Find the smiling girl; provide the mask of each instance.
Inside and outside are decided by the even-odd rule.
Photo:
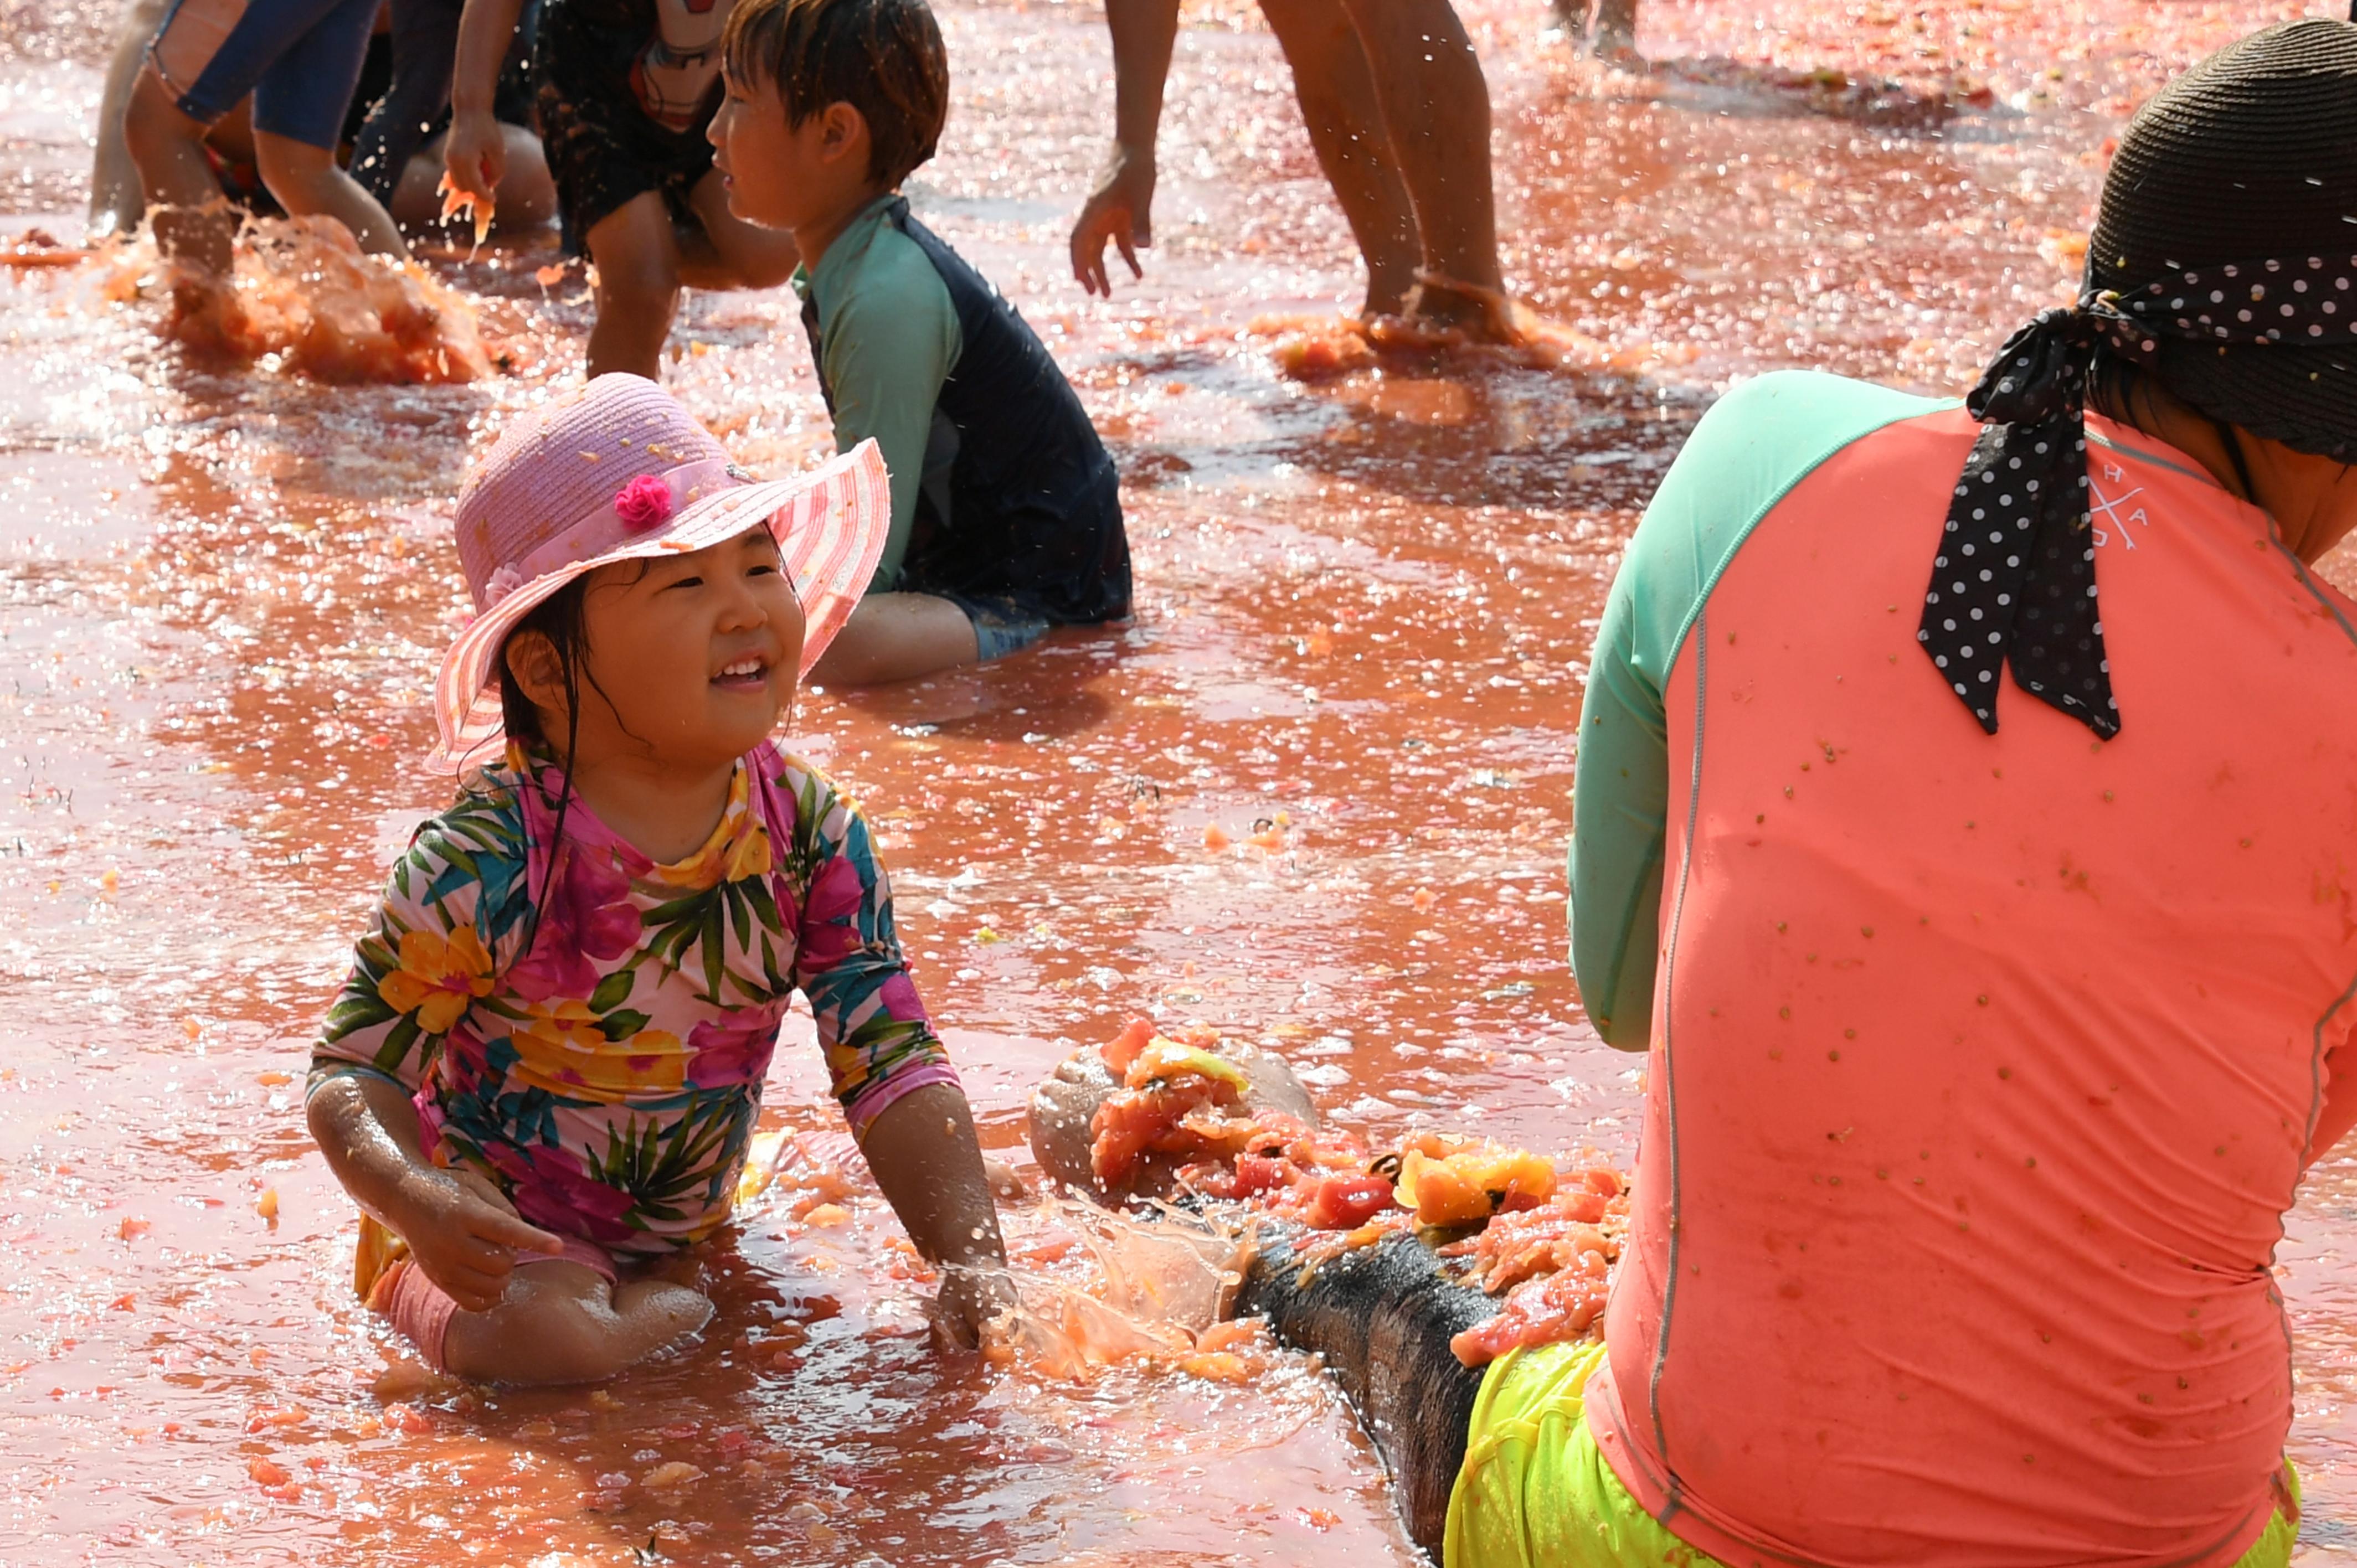
[[[443,749],[455,761],[497,757],[467,775],[461,800],[414,834],[316,1049],[307,1109],[314,1135],[364,1215],[358,1283],[436,1366],[478,1380],[546,1383],[603,1378],[704,1325],[712,1304],[661,1268],[726,1224],[780,1023],[793,992],[808,997],[837,1096],[878,1182],[920,1252],[943,1267],[940,1323],[967,1343],[1004,1294],[1002,1248],[965,1099],[906,969],[884,870],[858,811],[823,776],[771,742],[806,671],[848,617],[873,568],[888,519],[886,476],[872,442],[798,479],[756,483],[668,394],[637,376],[609,375],[503,438],[468,481],[457,504],[457,546],[479,615],[446,656],[436,689]]]

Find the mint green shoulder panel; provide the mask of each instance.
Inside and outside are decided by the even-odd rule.
[[[1883,426],[1953,405],[1821,373],[1787,371],[1760,377],[1727,394],[1702,418],[1647,508],[1612,585],[1595,648],[1581,717],[1574,792],[1575,825],[1570,858],[1572,961],[1589,1017],[1608,1042],[1628,1050],[1647,1048],[1658,951],[1669,767],[1663,696],[1673,667],[1715,583],[1754,528],[1801,480],[1846,446]]]

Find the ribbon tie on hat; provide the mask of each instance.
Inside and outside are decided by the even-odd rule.
[[[545,574],[596,558],[643,538],[670,522],[694,502],[718,492],[753,482],[753,476],[726,458],[712,458],[676,466],[658,473],[636,475],[621,486],[608,501],[539,538],[521,557],[500,566],[485,583],[477,607],[486,611],[510,594]]]
[[[2009,663],[2016,684],[2109,738],[2121,729],[2100,612],[2088,495],[2084,409],[2089,372],[2097,349],[2112,349],[2131,363],[2153,364],[2163,337],[2256,347],[2357,344],[2357,255],[2209,264],[2179,272],[2128,294],[2089,290],[2072,307],[2046,309],[2007,341],[1965,401],[1970,414],[1984,425],[1956,482],[1919,626],[1918,639],[1950,686],[1987,733],[1995,734],[1997,672]]]

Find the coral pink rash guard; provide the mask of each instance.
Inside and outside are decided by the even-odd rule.
[[[1959,408],[1817,374],[1784,373],[1746,384],[1704,419],[1646,514],[1610,595],[1582,719],[1573,869],[1574,961],[1590,1013],[1609,1041],[1651,1051],[1633,1235],[1607,1316],[1609,1366],[1590,1387],[1587,1421],[1614,1473],[1674,1534],[1724,1563],[1986,1568],[2232,1563],[2268,1521],[2291,1411],[2288,1334],[2269,1266],[2305,1165],[2357,1117],[2357,607],[2306,573],[2259,510],[2234,500],[2180,454],[2091,415],[2089,455],[2107,648],[2124,731],[2111,742],[2007,682],[1991,737],[1950,693],[1914,635],[1949,497],[1977,429]]]

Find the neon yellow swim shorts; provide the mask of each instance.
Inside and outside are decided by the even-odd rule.
[[[1467,1455],[1452,1491],[1444,1541],[1444,1568],[1724,1568],[1717,1561],[1684,1543],[1645,1512],[1607,1465],[1584,1421],[1585,1386],[1606,1355],[1601,1342],[1583,1342],[1512,1351],[1489,1369],[1469,1424]],[[2298,1532],[2297,1521],[2279,1511],[2234,1568],[2288,1568]],[[2286,1475],[2297,1507],[2298,1482],[2287,1462]]]

